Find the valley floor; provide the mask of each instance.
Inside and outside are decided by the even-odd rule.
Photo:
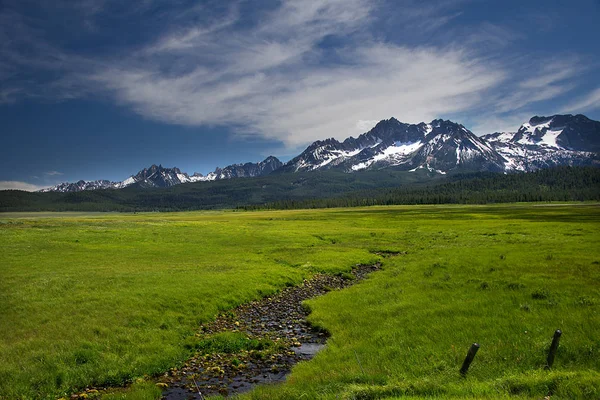
[[[260,387],[244,396],[251,399],[350,398],[370,399],[409,396],[417,398],[542,398],[550,393],[553,399],[600,398],[600,206],[596,204],[572,205],[506,204],[493,206],[407,206],[259,212],[199,212],[60,216],[11,216],[0,213],[0,399],[48,399],[69,396],[88,387],[116,386],[137,381],[129,390],[105,395],[106,399],[159,398],[160,392],[148,377],[177,368],[197,351],[210,351],[196,334],[200,326],[240,304],[271,295],[287,286],[296,285],[316,273],[344,274],[357,264],[382,264],[382,269],[356,285],[307,302],[310,323],[331,333],[326,346],[312,361],[298,363],[284,385]],[[564,331],[552,370],[543,369],[554,330]],[[457,373],[472,342],[481,346],[466,378]]]

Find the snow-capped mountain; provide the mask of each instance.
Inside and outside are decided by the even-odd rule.
[[[406,124],[392,118],[380,121],[374,128],[356,138],[350,137],[341,142],[333,138],[317,141],[308,146],[301,154],[284,164],[272,156],[259,163],[236,164],[217,169],[205,176],[197,173],[190,176],[176,168],[166,168],[154,165],[121,182],[97,181],[90,182],[64,183],[53,188],[42,190],[64,192],[111,188],[122,188],[134,185],[140,187],[168,187],[182,183],[262,176],[273,172],[284,173],[333,169],[339,169],[349,173],[369,169],[378,170],[392,167],[399,170],[412,171],[422,169],[441,174],[462,171],[492,171],[496,172],[529,171],[560,165],[600,165],[600,122],[591,120],[582,115],[556,115],[548,117],[533,117],[515,132],[495,133],[479,137],[460,124],[447,120],[437,119],[428,123]]]
[[[516,132],[496,133],[479,137],[460,124],[446,120],[436,119],[429,123],[405,124],[393,118],[381,121],[372,129],[356,138],[350,137],[342,142],[332,139],[314,142],[302,153],[285,164],[280,171],[289,172],[308,171],[338,168],[348,172],[370,169],[382,169],[392,167],[396,169],[412,171],[423,169],[443,174],[453,171],[490,171],[497,172],[520,171],[531,171],[541,168],[562,165],[587,165],[598,163],[600,148],[600,122],[590,120],[582,115],[556,115],[551,117],[534,117]]]
[[[150,168],[145,168],[134,175],[121,182],[113,182],[106,180],[87,181],[81,180],[75,183],[71,183],[65,182],[53,187],[40,190],[40,192],[74,192],[87,190],[106,189],[119,189],[135,185],[146,188],[153,187],[167,187],[182,183],[206,180],[203,176],[197,174],[190,177],[186,173],[182,173],[178,168],[165,168],[161,166],[152,165]]]
[[[521,126],[517,132],[509,132],[495,133],[482,136],[506,161],[504,170],[532,171],[538,169],[561,165],[586,165],[598,163],[600,148],[600,122],[591,120],[582,115],[556,115],[549,117],[541,117],[535,116]]]
[[[53,187],[40,190],[40,192],[74,192],[88,190],[104,189],[113,188],[118,188],[121,182],[113,182],[106,180],[88,181],[80,180],[80,181],[72,183],[65,182]]]
[[[269,156],[264,161],[257,163],[233,164],[222,169],[218,168],[213,172],[206,176],[211,178],[206,180],[215,180],[248,177],[253,177],[266,175],[280,168],[283,164],[280,160],[273,156]]]
[[[177,168],[165,168],[160,165],[159,166],[153,165],[149,168],[145,168],[137,173],[136,175],[129,178],[122,182],[120,186],[125,187],[135,185],[146,188],[153,187],[168,187],[190,181],[188,174],[183,173]]]
[[[215,171],[210,173],[205,176],[199,173],[195,173],[191,176],[175,167],[173,168],[166,168],[161,165],[153,165],[149,168],[145,168],[134,175],[121,182],[111,182],[106,180],[88,181],[81,180],[76,183],[62,183],[56,186],[50,188],[39,190],[42,192],[73,192],[86,190],[105,189],[119,189],[127,187],[135,186],[143,188],[162,187],[168,187],[184,183],[206,181],[210,181],[240,177],[253,177],[266,175],[277,169],[283,165],[277,158],[270,156],[262,162],[230,165],[224,168],[216,168]]]
[[[456,169],[471,170],[504,171],[504,159],[486,142],[461,125],[450,121],[438,119],[429,123],[411,124],[400,123],[396,118],[380,121],[372,130],[355,138],[350,137],[342,142],[332,139],[314,142],[302,153],[284,165],[282,170],[292,172],[336,168],[341,168],[348,172],[370,169],[381,169],[391,167],[408,170],[424,168],[443,173]]]

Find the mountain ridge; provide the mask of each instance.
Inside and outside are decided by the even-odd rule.
[[[394,118],[380,121],[375,127],[355,138],[351,137],[341,142],[334,139],[313,142],[305,151],[291,160],[282,167],[281,172],[313,171],[322,169],[341,168],[348,172],[366,169],[383,169],[392,167],[403,170],[427,169],[442,174],[457,170],[502,172],[519,171],[534,171],[540,168],[561,165],[587,165],[597,161],[600,148],[600,122],[590,120],[582,115],[556,115],[549,117],[533,117],[521,126],[517,132],[477,136],[462,125],[448,120],[435,119],[429,123],[405,124]]]
[[[168,168],[154,164],[148,168],[145,168],[121,182],[114,182],[106,180],[87,181],[81,180],[75,183],[71,183],[65,182],[50,188],[39,190],[39,192],[73,192],[89,190],[106,189],[120,189],[128,187],[153,188],[161,188],[170,187],[178,184],[229,179],[236,177],[256,177],[266,175],[277,169],[284,164],[276,157],[270,156],[264,160],[256,163],[233,164],[222,168],[217,167],[214,171],[205,176],[199,173],[189,175],[176,167]]]
[[[157,187],[168,187],[183,183],[263,176],[274,173],[279,174],[335,169],[350,173],[366,169],[377,170],[390,168],[412,172],[421,169],[442,175],[452,172],[509,172],[516,171],[531,172],[543,168],[565,165],[576,166],[600,164],[600,122],[591,120],[584,115],[558,114],[549,117],[535,116],[521,125],[517,132],[499,132],[478,136],[461,124],[449,120],[435,119],[428,123],[409,124],[401,122],[393,117],[379,121],[372,129],[356,137],[349,137],[342,141],[330,138],[313,142],[301,153],[284,164],[273,155],[258,163],[233,164],[223,168],[217,168],[206,176],[196,173],[191,176],[175,167],[171,168],[153,165],[142,170],[121,182],[112,182],[105,180],[87,182],[63,183],[54,187],[41,190],[64,192],[112,188],[117,189],[132,186],[144,188]]]

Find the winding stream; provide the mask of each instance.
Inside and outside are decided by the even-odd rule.
[[[220,316],[214,321],[201,327],[197,335],[200,339],[214,337],[213,335],[224,332],[239,332],[255,343],[275,343],[264,349],[241,350],[233,353],[197,354],[185,363],[182,368],[169,371],[158,379],[158,384],[164,387],[163,400],[203,400],[205,396],[220,394],[226,396],[241,393],[252,389],[255,385],[284,381],[292,366],[301,361],[311,359],[326,343],[327,333],[315,329],[306,322],[309,311],[301,305],[303,301],[326,293],[331,290],[345,288],[363,279],[371,272],[380,268],[380,264],[367,266],[359,265],[352,270],[353,279],[330,275],[318,274],[298,286],[286,288],[274,296],[239,306],[235,309]]]

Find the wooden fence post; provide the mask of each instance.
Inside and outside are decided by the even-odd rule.
[[[547,359],[547,363],[545,367],[545,369],[549,369],[552,367],[556,353],[557,350],[559,345],[559,342],[562,332],[560,329],[557,329],[554,334],[551,346],[548,355]]]
[[[461,375],[466,375],[470,365],[472,362],[476,354],[480,347],[478,343],[473,343],[470,348],[460,370]]]

